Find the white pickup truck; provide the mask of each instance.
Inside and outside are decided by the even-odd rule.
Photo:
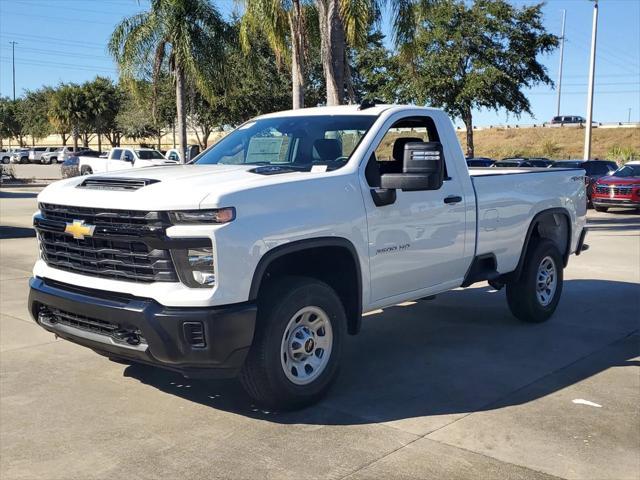
[[[519,320],[538,323],[552,316],[561,297],[564,269],[571,254],[584,250],[586,201],[583,169],[468,169],[451,121],[441,110],[408,106],[365,105],[306,109],[265,115],[247,122],[200,155],[194,164],[124,171],[104,176],[78,177],[54,183],[40,193],[34,223],[42,250],[31,279],[29,309],[38,324],[55,334],[119,361],[141,362],[177,371],[188,377],[239,376],[248,393],[260,403],[281,408],[294,408],[313,402],[326,391],[336,375],[346,335],[359,333],[363,313],[488,280],[495,289],[505,286],[509,308]]]
[[[81,175],[88,175],[135,168],[168,165],[175,165],[179,162],[173,160],[169,160],[157,150],[146,148],[121,148],[112,148],[105,157],[86,156],[80,155],[78,167]]]

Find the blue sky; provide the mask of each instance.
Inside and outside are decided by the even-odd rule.
[[[65,82],[83,82],[98,74],[117,78],[117,71],[106,51],[106,42],[116,23],[124,17],[142,10],[149,3],[145,0],[0,0],[0,95],[12,96],[11,48],[10,41],[16,41],[16,96],[25,90]],[[640,0],[600,0],[594,120],[606,122],[626,121],[631,107],[631,121],[640,121]],[[545,23],[548,30],[559,35],[561,26],[561,11],[566,8],[567,14],[562,106],[561,114],[585,115],[589,56],[593,3],[587,0],[549,0],[544,7]],[[538,86],[527,92],[531,102],[534,118],[527,115],[518,119],[503,112],[477,111],[474,120],[475,125],[530,123],[546,121],[556,113],[556,91],[544,86]],[[541,58],[553,80],[557,79],[559,56],[557,50],[554,54]],[[226,16],[237,8],[235,0],[213,0]],[[516,6],[534,3],[523,0],[511,0]],[[390,27],[383,23],[383,31],[388,32]]]

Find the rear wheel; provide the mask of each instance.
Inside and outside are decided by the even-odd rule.
[[[594,207],[597,212],[606,212],[608,211],[608,207],[594,206],[596,207]]]
[[[538,241],[528,249],[524,267],[518,280],[507,283],[506,295],[509,307],[514,316],[523,321],[536,323],[548,320],[555,311],[561,296],[563,284],[563,262],[562,257],[556,245],[550,240],[543,239]]]
[[[240,380],[248,394],[259,403],[273,408],[286,409],[300,408],[316,401],[328,390],[337,374],[346,324],[346,317],[342,303],[333,289],[323,282],[308,277],[285,277],[266,289],[258,300],[258,316],[254,341],[240,375]]]

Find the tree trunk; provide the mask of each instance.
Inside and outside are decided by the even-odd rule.
[[[179,139],[179,147],[180,163],[185,163],[187,146],[186,116],[185,107],[185,84],[184,73],[179,65],[176,65],[175,74],[176,80],[176,97],[177,119],[177,127]]]
[[[63,147],[64,146],[66,146],[68,139],[68,135],[65,133],[60,133],[61,138]]]
[[[101,134],[99,130],[97,133],[98,151],[102,152],[102,147]]]
[[[78,139],[79,135],[77,127],[73,127],[73,131],[72,132],[74,147],[74,151],[77,151],[78,149]]]
[[[319,25],[321,41],[321,57],[326,84],[327,100],[327,106],[338,105],[343,104],[344,94],[344,71],[345,49],[345,35],[343,23],[339,11],[339,0],[318,0],[318,7]]]
[[[292,53],[291,57],[292,91],[292,103],[293,109],[304,108],[304,88],[305,84],[304,71],[304,20],[299,0],[293,0],[293,5],[289,15],[289,21],[291,37],[291,45]]]
[[[466,157],[474,157],[473,129],[473,125],[471,109],[467,108],[463,115],[463,121],[465,125],[466,129],[466,142],[467,146]]]

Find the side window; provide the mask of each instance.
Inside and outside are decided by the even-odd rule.
[[[178,154],[176,152],[173,151],[169,154],[168,158],[169,160],[178,161]]]
[[[605,175],[609,172],[609,167],[604,163],[597,162],[599,163],[594,164],[592,170],[594,175]]]
[[[379,187],[379,176],[388,173],[402,173],[403,167],[404,148],[407,143],[420,142],[439,141],[439,136],[433,118],[426,116],[410,117],[399,120],[390,127],[373,153],[366,168],[365,175],[370,186]],[[448,178],[446,171],[445,166],[445,178]]]
[[[131,162],[134,160],[133,152],[130,150],[123,150],[121,160]]]
[[[118,160],[120,160],[122,153],[122,149],[114,149],[111,155],[111,159]]]

